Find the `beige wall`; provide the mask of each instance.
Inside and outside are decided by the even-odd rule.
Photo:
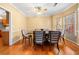
[[[62,24],[63,25],[63,17],[69,15],[69,14],[75,12],[73,11],[77,10],[77,4],[74,5],[65,11],[63,12],[52,16],[52,24],[53,22],[52,26],[53,24],[52,29],[55,30],[56,30],[56,22],[57,24],[56,20],[57,18],[61,18],[61,22]],[[62,28],[64,27],[62,26]]]
[[[21,37],[21,32],[20,31],[21,29],[25,29],[29,31],[33,31],[35,29],[42,29],[40,28],[47,29],[51,29],[51,16],[44,16],[30,17],[26,17],[19,11],[15,8],[14,7],[12,4],[4,3],[6,4],[1,3],[3,4],[0,4],[0,8],[1,7],[5,9],[10,12],[11,16],[10,14],[11,18],[10,21],[11,19],[10,23],[12,20],[12,23],[10,24],[12,28],[12,38],[10,40],[10,44],[12,44],[16,42],[17,40],[18,42],[19,37]],[[17,38],[18,39],[16,39],[16,38]]]
[[[51,31],[51,16],[36,16],[34,17],[26,17],[28,18],[27,23],[28,21],[27,25],[28,23],[28,31],[32,31],[36,29],[50,29]]]
[[[79,4],[75,4],[75,5],[71,7],[65,11],[63,12],[52,16],[52,26],[53,24],[52,29],[55,30],[56,30],[56,20],[59,16],[60,17],[62,18],[61,22],[62,24],[62,28],[64,23],[63,24],[63,19],[64,21],[63,17],[68,15],[72,13],[78,9],[79,8]],[[78,34],[77,38],[78,37],[76,44],[77,42],[79,45],[79,28],[78,30],[79,26],[79,15],[78,15],[77,15],[76,19],[77,17],[76,26],[76,33]],[[78,13],[79,14],[79,12],[76,13]],[[66,21],[67,21],[67,20],[66,19]]]
[[[1,4],[0,2],[0,7],[1,7],[9,11],[10,13],[11,19],[9,19],[13,22],[10,24],[12,27],[12,35],[13,33],[12,37],[13,36],[11,40],[10,38],[10,43],[12,44],[17,41],[18,41],[19,38],[17,40],[16,37],[20,37],[21,37],[21,33],[20,30],[23,29],[27,29],[28,31],[32,31],[36,29],[42,29],[40,28],[46,29],[50,29],[55,30],[56,28],[56,19],[57,17],[61,17],[62,18],[61,22],[63,19],[62,17],[67,15],[71,13],[78,8],[77,7],[76,5],[75,5],[70,8],[67,10],[63,12],[52,16],[53,17],[49,16],[39,16],[35,17],[37,16],[31,17],[26,17],[19,11],[15,8],[14,7],[13,5],[6,3],[5,4],[3,3]],[[63,22],[62,23],[63,25]]]
[[[27,23],[26,18],[21,12],[20,14],[20,10],[19,12],[16,8],[15,9],[13,5],[6,3],[0,3],[0,7],[4,8],[5,9],[10,12],[10,22],[12,21],[12,23],[9,23],[12,27],[12,35],[13,33],[12,37],[13,36],[10,40],[10,44],[12,44],[17,41],[18,41],[19,37],[21,37],[21,35],[20,30],[24,28],[26,29],[27,27]],[[18,35],[18,39],[13,39],[17,37]]]
[[[77,12],[78,10],[78,17],[77,15],[78,19],[77,21],[78,25],[77,23],[78,31],[78,39],[79,37],[79,4],[78,2],[78,7]]]

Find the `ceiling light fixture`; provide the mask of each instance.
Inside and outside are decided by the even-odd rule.
[[[38,14],[44,14],[47,10],[47,8],[45,8],[38,6],[39,7],[34,7],[34,12]]]

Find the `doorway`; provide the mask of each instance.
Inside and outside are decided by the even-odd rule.
[[[9,12],[6,10],[0,7],[0,47],[7,45],[8,47],[9,43]]]

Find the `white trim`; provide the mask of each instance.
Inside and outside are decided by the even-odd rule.
[[[71,40],[67,39],[65,40],[67,40],[79,46],[79,44],[78,44]]]
[[[16,9],[22,14],[25,16],[52,16],[63,12],[67,10],[71,7],[75,5],[77,3],[71,3],[71,5],[70,5],[62,11],[60,12],[55,13],[51,15],[27,15],[21,10],[14,5],[15,4],[10,3],[10,5],[11,5]]]
[[[16,35],[17,32],[20,32],[20,30],[12,30],[12,40],[11,43],[12,45],[18,42],[18,41],[22,39],[22,36],[21,35]],[[16,36],[15,35],[16,35]]]
[[[25,14],[14,5],[12,3],[8,3],[17,10],[24,16],[27,16]]]
[[[63,12],[67,10],[73,6],[77,4],[78,3],[73,3],[68,7],[63,11]]]
[[[13,45],[12,44],[12,14],[10,12],[9,19],[9,25],[10,29],[9,34],[9,46]]]
[[[20,39],[18,40],[17,40],[13,42],[12,42],[11,46],[16,43],[20,40],[22,40]]]
[[[79,8],[78,6],[78,10],[79,12]]]
[[[77,30],[78,33],[78,37],[79,35],[79,6],[78,9],[78,32]]]
[[[73,6],[77,4],[78,3],[72,3],[71,5],[66,8],[62,11],[54,14],[51,16],[55,16],[56,15],[64,12]]]

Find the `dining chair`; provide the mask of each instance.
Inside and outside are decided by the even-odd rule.
[[[65,30],[61,29],[57,30],[61,32],[61,37],[60,37],[61,39],[60,42],[62,39],[65,45],[65,38],[64,40]]]
[[[49,31],[49,33],[50,39],[48,40],[50,43],[50,47],[52,44],[56,44],[57,46],[58,51],[61,51],[59,49],[59,45],[58,45],[61,34],[61,32],[59,31]]]
[[[63,29],[61,32],[61,38],[63,41],[65,45],[65,38],[64,40],[65,32]]]
[[[34,40],[33,38],[34,42],[34,48],[35,46],[35,49],[37,44],[41,45],[42,49],[43,48],[45,37],[44,39],[45,33],[45,31],[33,31],[33,36]]]
[[[28,36],[29,38],[28,34],[25,30],[21,30],[22,38],[23,36],[22,43],[26,44],[26,41],[28,41]]]

